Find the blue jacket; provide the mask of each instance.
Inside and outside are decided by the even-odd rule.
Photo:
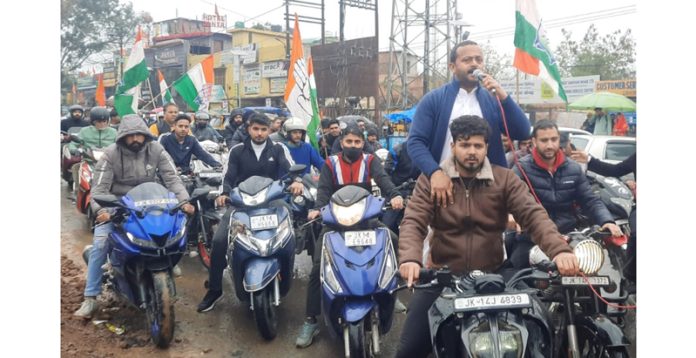
[[[199,159],[209,165],[218,167],[223,165],[218,162],[206,151],[201,147],[198,141],[193,136],[189,135],[185,137],[183,144],[179,144],[174,133],[170,133],[160,136],[159,141],[172,158],[175,166],[181,168],[182,172],[186,172],[190,171],[190,164],[192,155],[195,155]]]
[[[296,164],[303,164],[307,166],[302,174],[303,175],[309,173],[312,165],[320,171],[324,164],[324,161],[319,154],[310,144],[305,142],[301,142],[299,146],[295,146],[291,144],[286,144],[295,163]]]
[[[519,162],[530,181],[535,192],[542,205],[561,233],[567,233],[576,228],[575,202],[580,205],[583,213],[587,213],[596,225],[602,225],[608,222],[614,222],[611,214],[598,196],[592,191],[588,181],[580,165],[574,161],[566,158],[558,167],[552,176],[548,170],[542,168],[534,162],[533,155],[528,155],[518,161]],[[526,182],[518,167],[514,165],[513,170],[522,180]]]
[[[428,177],[439,168],[440,158],[445,141],[451,112],[460,87],[456,79],[451,82],[426,94],[418,105],[409,133],[407,151],[413,162]],[[488,157],[492,164],[507,167],[506,161],[500,134],[505,132],[501,115],[497,100],[486,90],[479,85],[476,94],[483,117],[487,120],[491,128],[491,133],[489,138]],[[505,100],[501,101],[505,114],[508,128],[512,139],[517,140],[527,139],[531,130],[529,121],[521,109],[509,95]]]

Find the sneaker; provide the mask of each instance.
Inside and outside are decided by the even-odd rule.
[[[97,311],[99,307],[98,303],[94,297],[86,297],[82,303],[80,308],[74,313],[74,316],[81,317],[87,319],[92,318],[93,314]]]
[[[172,271],[175,277],[181,277],[182,275],[182,271],[178,264],[173,267]]]
[[[302,326],[300,334],[296,340],[296,346],[299,348],[305,348],[311,345],[314,337],[319,333],[319,323],[314,323],[304,322],[303,326]]]
[[[407,311],[407,307],[400,301],[398,297],[397,296],[394,307],[394,311],[397,313],[404,313]]]
[[[206,312],[212,310],[217,302],[222,298],[222,291],[208,290],[205,296],[198,306],[197,308],[197,312]]]

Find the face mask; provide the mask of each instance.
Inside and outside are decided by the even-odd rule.
[[[207,123],[205,122],[197,122],[196,125],[197,128],[202,129],[206,127],[207,125]]]
[[[343,149],[344,156],[351,161],[355,161],[358,160],[362,152],[362,148],[348,147]]]
[[[144,145],[144,143],[136,142],[132,142],[132,143],[126,146],[129,150],[135,153],[139,152],[143,147]]]

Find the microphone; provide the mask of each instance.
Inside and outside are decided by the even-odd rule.
[[[485,76],[484,72],[479,69],[475,69],[473,72],[473,74],[477,79],[479,82],[483,82],[484,79],[486,75]],[[496,94],[496,92],[495,88],[491,90],[492,95],[493,94]]]

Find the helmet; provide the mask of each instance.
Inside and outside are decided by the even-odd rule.
[[[306,133],[306,127],[302,120],[298,118],[294,117],[290,117],[284,122],[283,127],[285,133],[289,134],[291,130],[292,131],[295,130],[300,130]]]
[[[210,116],[207,112],[201,111],[195,113],[195,119],[198,120],[203,120],[208,121],[210,120]]]
[[[72,111],[78,110],[82,112],[84,115],[84,109],[81,105],[77,104],[70,106],[68,110],[69,113],[74,112]]]
[[[90,121],[93,123],[98,120],[107,120],[107,122],[110,118],[110,111],[105,107],[93,107],[90,112]]]

